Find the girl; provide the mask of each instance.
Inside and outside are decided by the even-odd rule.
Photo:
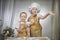
[[[27,37],[28,36],[27,29],[26,20],[27,16],[26,12],[21,12],[20,15],[20,25],[18,29],[17,28],[18,36],[19,37]]]
[[[56,15],[52,12],[47,13],[45,16],[39,16],[38,18],[37,13],[39,13],[40,9],[39,10],[40,6],[40,5],[36,3],[35,3],[31,4],[31,6],[29,8],[29,12],[30,10],[31,15],[28,20],[30,23],[30,20],[32,25],[30,25],[30,36],[33,37],[41,37],[42,35],[42,27],[40,23],[39,22],[40,19],[44,19],[48,17],[46,16],[52,15],[52,16]]]

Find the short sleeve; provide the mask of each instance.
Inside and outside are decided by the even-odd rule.
[[[37,16],[38,21],[39,20],[41,19],[39,18],[43,15],[39,14]]]
[[[18,22],[15,24],[14,35],[16,37],[18,33],[16,29],[20,28],[19,27],[19,22]]]
[[[17,22],[15,28],[19,28],[19,22]]]
[[[41,17],[42,15],[43,14],[38,14],[37,17]]]
[[[30,17],[26,20],[29,22],[30,18]]]
[[[30,22],[26,22],[26,24],[29,28],[30,25]]]

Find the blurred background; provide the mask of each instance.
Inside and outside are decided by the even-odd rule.
[[[54,17],[50,16],[49,16],[45,19],[44,20],[40,20],[40,24],[41,24],[43,29],[42,30],[42,36],[44,37],[48,37],[52,40],[58,40],[60,36],[59,35],[59,28],[60,24],[59,26],[60,21],[59,23],[60,17],[59,19],[60,15],[59,17],[60,13],[59,15],[60,11],[58,10],[60,10],[59,6],[60,8],[60,1],[58,0],[0,0],[0,33],[2,33],[2,31],[5,27],[6,29],[6,26],[10,27],[14,29],[16,29],[14,28],[19,26],[18,23],[19,19],[20,20],[19,16],[21,11],[23,11],[27,12],[28,17],[27,18],[31,15],[29,11],[29,6],[34,2],[38,3],[39,5],[40,3],[41,8],[40,6],[41,10],[40,13],[37,15],[41,15],[39,14],[44,15],[48,12],[51,11],[55,11],[56,13],[56,15]]]

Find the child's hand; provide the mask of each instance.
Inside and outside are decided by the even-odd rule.
[[[19,31],[20,33],[20,29],[16,29],[18,33]]]
[[[24,24],[24,22],[21,22],[21,24]]]
[[[50,11],[52,12],[49,12],[49,15],[55,16],[55,12],[54,11]]]
[[[30,25],[31,25],[35,22],[34,21],[32,18],[30,21]]]

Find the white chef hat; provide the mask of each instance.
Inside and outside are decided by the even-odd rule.
[[[37,8],[38,12],[40,11],[40,5],[39,4],[34,2],[34,3],[31,4],[31,6],[29,6],[29,10],[31,11],[33,7]]]

